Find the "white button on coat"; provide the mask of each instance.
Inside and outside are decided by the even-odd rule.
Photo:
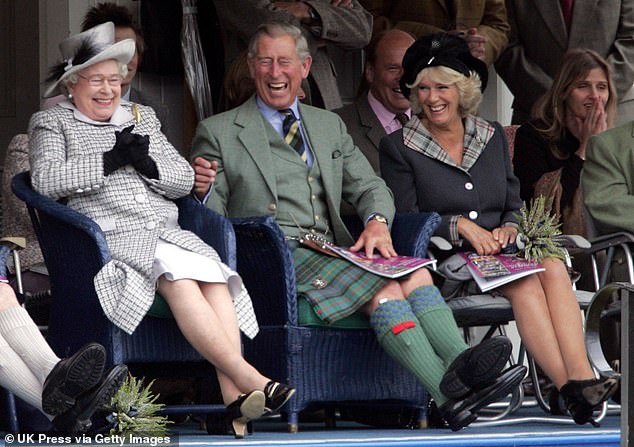
[[[470,211],[468,217],[473,220],[477,219],[478,215],[478,212],[476,211]]]
[[[466,182],[464,186],[466,190],[470,191],[473,190],[474,187],[472,183],[470,182]]]

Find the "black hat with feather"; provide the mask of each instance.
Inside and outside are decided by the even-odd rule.
[[[404,97],[409,98],[410,92],[408,85],[412,85],[421,71],[426,68],[436,66],[445,66],[468,77],[474,73],[478,75],[481,82],[481,92],[485,89],[488,78],[488,67],[483,61],[471,55],[468,45],[462,37],[447,33],[434,33],[420,38],[408,48],[404,56],[402,65],[404,72],[400,80],[400,87]]]
[[[63,61],[50,68],[48,77],[46,81],[49,84],[44,94],[45,99],[63,93],[60,87],[61,82],[72,74],[80,71],[90,66],[109,59],[114,59],[126,65],[135,54],[135,41],[131,39],[126,39],[115,43],[115,28],[113,22],[106,22],[83,32],[69,37],[61,42],[59,46]]]

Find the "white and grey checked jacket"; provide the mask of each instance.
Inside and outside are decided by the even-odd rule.
[[[33,115],[29,124],[31,173],[34,190],[54,199],[67,198],[68,206],[86,215],[98,223],[105,234],[113,260],[102,268],[94,278],[95,287],[104,313],[112,322],[128,333],[132,333],[146,314],[154,299],[155,287],[152,276],[152,268],[158,238],[219,261],[215,251],[192,233],[181,229],[177,224],[178,210],[172,200],[190,193],[195,175],[189,164],[167,140],[160,130],[160,124],[152,108],[140,106],[141,120],[135,124],[129,103],[122,103],[108,123],[96,122],[86,117],[67,101],[52,108]],[[130,166],[122,167],[105,178],[103,171],[103,153],[115,146],[115,130],[120,130],[134,123],[134,133],[150,136],[149,154],[156,164],[159,174],[159,180],[145,178]],[[258,329],[250,298],[243,286],[242,291],[234,300],[241,328],[246,335],[254,337]]]

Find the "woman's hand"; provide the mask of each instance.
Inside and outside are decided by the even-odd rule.
[[[472,245],[476,252],[480,255],[487,255],[496,254],[501,251],[502,245],[494,236],[492,232],[485,229],[468,219],[464,218],[460,218],[457,222],[458,233]]]
[[[607,115],[602,100],[598,97],[593,99],[592,107],[583,119],[576,116],[566,116],[566,125],[568,129],[580,142],[580,146],[576,153],[581,159],[585,159],[585,151],[588,140],[592,136],[607,130]]]
[[[510,226],[505,226],[503,227],[499,227],[492,230],[492,234],[495,240],[501,245],[501,249],[507,248],[507,245],[514,243],[517,237],[518,232],[517,228]]]

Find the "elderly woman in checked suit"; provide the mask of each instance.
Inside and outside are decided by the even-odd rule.
[[[126,73],[126,65],[134,53],[134,41],[129,39],[114,43],[114,26],[109,22],[64,40],[60,45],[64,61],[52,69],[45,95],[66,94],[69,99],[52,108],[32,115],[29,128],[33,188],[55,199],[65,198],[69,206],[95,220],[104,231],[113,259],[99,271],[94,280],[98,296],[105,314],[114,323],[128,333],[132,333],[150,308],[157,288],[169,306],[182,332],[195,349],[216,367],[224,401],[228,405],[230,426],[237,438],[244,436],[247,421],[279,409],[294,393],[294,389],[266,378],[241,357],[239,328],[252,338],[257,332],[257,325],[249,297],[238,275],[222,263],[215,252],[194,234],[178,227],[178,210],[172,200],[189,194],[194,184],[194,172],[160,131],[160,124],[152,108],[121,102],[121,82]]]

